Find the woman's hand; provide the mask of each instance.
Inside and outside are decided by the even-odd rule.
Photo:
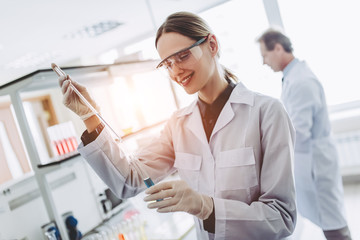
[[[98,112],[99,108],[95,101],[92,99],[86,88],[82,85],[70,79],[69,75],[65,76],[67,77],[59,77],[58,81],[63,93],[63,102],[66,107],[67,107],[79,116],[83,120],[85,120],[89,118],[94,115],[90,108],[85,105],[85,104],[75,92],[70,85],[70,81],[72,84],[85,98]]]
[[[213,202],[210,196],[203,195],[198,193],[191,189],[186,182],[181,180],[176,181],[162,182],[151,187],[144,192],[151,195],[144,198],[144,201],[154,201],[158,199],[164,199],[161,201],[153,202],[148,204],[148,208],[152,209],[157,207],[157,211],[163,213],[181,211],[183,211],[196,216],[201,219],[205,220],[209,217],[213,210]]]

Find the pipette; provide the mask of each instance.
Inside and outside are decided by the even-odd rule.
[[[120,141],[122,140],[121,138],[111,127],[103,118],[97,111],[87,100],[76,88],[72,83],[71,77],[70,79],[69,77],[70,83],[69,85],[72,89],[79,97],[83,102],[91,111],[93,113],[111,130],[118,139],[116,140]],[[51,66],[54,71],[59,77],[62,76],[66,77],[67,75],[63,70],[54,63],[52,63]]]
[[[126,157],[130,157],[130,162],[129,162],[133,167],[139,174],[148,188],[154,185],[154,184],[151,178],[147,175],[146,171],[142,169],[143,168],[139,165],[142,164],[135,158],[131,155],[130,155],[128,151],[123,148],[126,146],[122,146],[122,149],[126,156]],[[72,82],[71,78],[69,78],[70,82],[69,86],[70,86],[83,102],[105,125],[111,130],[118,139],[117,140],[122,143],[122,139],[100,115],[97,111],[87,100],[76,88],[72,83]],[[67,75],[63,70],[54,63],[52,63],[51,66],[54,71],[59,77],[62,76],[66,77]],[[156,201],[160,201],[163,199],[160,199]]]

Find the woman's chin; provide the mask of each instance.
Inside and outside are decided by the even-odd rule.
[[[189,88],[183,87],[187,94],[191,95],[197,93],[197,91],[191,88]]]

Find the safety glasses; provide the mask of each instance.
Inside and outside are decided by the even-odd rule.
[[[189,47],[179,51],[169,56],[161,61],[156,68],[159,69],[165,69],[172,73],[174,69],[174,65],[175,65],[180,68],[185,68],[194,64],[200,59],[202,55],[202,51],[200,47],[199,46],[207,40],[208,36],[202,38]]]

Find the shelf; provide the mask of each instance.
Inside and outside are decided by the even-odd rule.
[[[78,152],[74,152],[76,153],[70,156],[64,157],[60,159],[55,160],[46,164],[38,164],[37,167],[38,167],[37,172],[42,174],[46,174],[57,170],[70,165],[74,163],[72,162],[79,159],[82,159],[79,153]]]
[[[44,168],[46,167],[58,165],[68,161],[77,157],[81,155],[77,152],[75,152],[69,155],[66,155],[60,158],[57,158],[52,160],[48,163],[44,164],[38,164],[37,166],[40,170],[40,168]]]
[[[86,82],[99,82],[101,78],[101,82],[108,81],[111,75],[117,74],[119,73],[123,74],[125,73],[130,74],[135,72],[138,73],[141,65],[143,69],[144,63],[147,68],[155,69],[157,61],[153,60],[146,60],[141,62],[137,61],[120,62],[112,64],[96,65],[81,66],[65,67],[61,67],[65,72],[75,78],[81,83],[84,81],[84,75],[87,76]],[[18,78],[5,84],[0,86],[0,95],[7,95],[11,91],[15,91],[21,89],[21,91],[36,91],[41,89],[58,88],[57,76],[50,67],[49,69],[44,69],[38,70]]]

